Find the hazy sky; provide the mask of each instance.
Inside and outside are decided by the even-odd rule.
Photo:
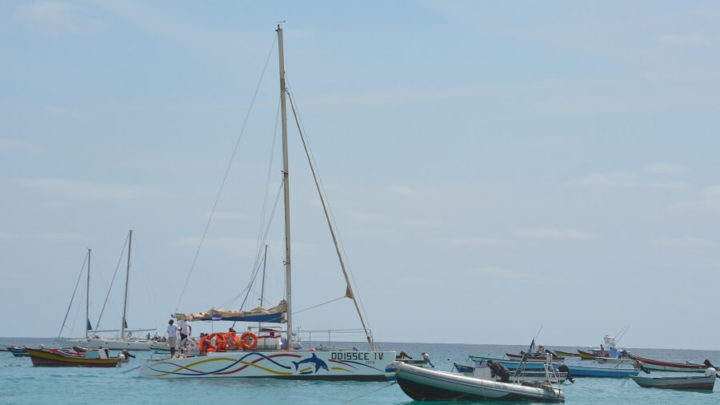
[[[717,319],[720,254],[720,6],[716,1],[516,1],[262,1],[107,1],[0,1],[0,306],[5,314],[0,336],[57,336],[87,250],[93,248],[90,317],[96,323],[118,261],[121,268],[109,297],[100,327],[119,327],[124,263],[120,253],[129,228],[134,230],[128,316],[131,328],[163,327],[174,310],[196,312],[215,307],[239,307],[258,247],[263,207],[272,206],[280,180],[277,132],[278,87],[275,25],[284,19],[286,71],[366,313],[377,341],[521,344],[529,342],[542,326],[538,344],[596,346],[604,335],[626,330],[620,346],[717,349],[720,329]],[[344,295],[344,284],[296,133],[290,133],[295,326],[305,329],[360,327],[348,300],[301,311]],[[282,299],[282,217],[277,211],[268,238],[267,298]],[[80,286],[64,335],[81,335],[84,286]],[[213,206],[236,142],[239,146],[215,211]],[[194,258],[211,211],[215,213],[194,266]]]

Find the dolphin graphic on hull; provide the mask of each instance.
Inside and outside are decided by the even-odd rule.
[[[296,372],[299,368],[299,365],[306,363],[310,363],[315,365],[315,374],[322,368],[329,372],[329,368],[325,362],[317,357],[314,352],[311,357],[297,362],[294,361],[292,362],[295,366]]]

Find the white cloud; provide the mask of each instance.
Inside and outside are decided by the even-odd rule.
[[[491,247],[506,246],[510,245],[510,242],[506,240],[495,238],[473,237],[469,237],[467,238],[451,238],[439,241],[439,243],[446,245],[458,247]]]
[[[700,33],[694,33],[690,34],[666,34],[658,37],[658,42],[665,45],[692,47],[713,47],[720,46],[720,37],[715,35],[708,35]]]
[[[653,181],[655,182],[650,182],[648,183],[648,187],[652,188],[663,189],[678,189],[688,187],[688,184],[683,182],[663,182]]]
[[[713,241],[699,238],[691,237],[687,237],[675,238],[670,238],[658,239],[651,242],[655,245],[669,247],[692,248],[715,248],[719,246],[719,244]]]
[[[500,267],[494,266],[486,266],[484,267],[470,270],[472,274],[481,276],[484,278],[517,281],[537,282],[537,277],[533,274],[523,272]]]
[[[91,32],[97,29],[99,24],[95,19],[91,18],[81,9],[77,5],[59,1],[38,1],[36,2],[22,4],[16,7],[14,16],[17,20],[33,27],[49,35],[74,34],[85,32]]]
[[[594,174],[591,174],[575,180],[568,182],[567,185],[572,186],[593,186],[616,187],[633,187],[636,185],[635,176],[625,173],[598,173]]]
[[[656,174],[677,174],[686,172],[690,169],[684,166],[675,164],[659,163],[651,164],[644,167],[644,170],[649,173]]]
[[[573,229],[562,230],[545,228],[535,228],[533,229],[523,229],[515,231],[514,235],[525,238],[542,239],[567,240],[586,240],[594,238],[594,235]]]
[[[14,139],[6,138],[0,138],[0,153],[7,152],[15,152],[36,153],[40,151],[40,147],[34,144],[27,142]]]
[[[19,181],[23,187],[41,192],[52,194],[55,197],[74,197],[85,200],[136,200],[146,196],[157,196],[158,192],[153,189],[122,185],[94,183],[82,180],[55,178],[33,178]]]
[[[703,195],[708,198],[715,199],[716,199],[720,198],[720,185],[714,185],[706,187],[703,191]]]

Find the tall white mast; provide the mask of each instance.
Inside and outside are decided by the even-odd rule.
[[[286,295],[287,333],[287,347],[289,351],[293,348],[292,336],[292,306],[291,283],[291,251],[290,228],[290,214],[289,181],[288,146],[287,135],[286,100],[286,89],[284,63],[283,40],[283,30],[278,23],[276,32],[278,36],[279,68],[282,133],[283,165],[284,217],[285,215],[285,261]]]
[[[85,321],[86,319],[85,326],[85,338],[87,339],[89,336],[89,299],[90,277],[90,268],[91,250],[89,247],[88,251],[87,264],[87,270],[86,293],[86,314]]]
[[[125,337],[126,317],[127,304],[128,290],[129,279],[130,265],[131,252],[132,238],[132,231],[130,229],[128,239],[128,253],[126,275],[125,289],[122,322],[120,333],[120,337],[123,338]]]

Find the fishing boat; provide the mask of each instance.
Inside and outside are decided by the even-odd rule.
[[[636,382],[639,386],[649,388],[673,389],[680,390],[693,390],[712,391],[717,378],[714,372],[712,375],[702,376],[685,376],[663,377],[651,377],[631,376],[632,380]]]
[[[545,361],[547,356],[547,352],[537,352],[532,354],[524,353],[517,354],[515,353],[506,353],[506,355],[509,359],[516,360],[520,360],[524,359],[531,360],[540,360]],[[553,361],[565,361],[564,357],[558,356],[557,354],[553,357]]]
[[[624,367],[592,367],[576,365],[569,365],[565,364],[570,370],[570,376],[575,377],[615,378],[626,378],[632,375],[639,375],[639,369]],[[545,370],[546,366],[545,362],[537,360],[531,360],[524,362],[513,360],[501,359],[483,356],[476,356],[470,355],[470,359],[476,363],[480,363],[484,361],[490,360],[501,363],[511,371],[521,368],[528,371],[541,371]],[[552,367],[556,371],[555,366]]]
[[[28,354],[27,350],[23,347],[21,347],[13,345],[9,345],[7,346],[6,347],[7,351],[13,354],[13,356],[18,357],[26,357],[29,355]]]
[[[558,350],[555,350],[555,352],[558,356],[565,357],[580,357],[580,356],[576,351],[575,353],[562,351]]]
[[[287,349],[294,347],[293,325],[290,228],[290,208],[287,121],[286,104],[288,99],[297,122],[297,115],[293,98],[286,86],[283,47],[283,29],[278,25],[277,30],[280,82],[280,111],[283,156],[282,187],[284,214],[285,266],[285,296],[278,305],[267,309],[260,307],[248,310],[224,310],[214,309],[198,313],[175,313],[174,318],[189,321],[228,321],[232,322],[285,324],[285,330],[274,336],[259,336],[249,330],[240,336],[241,350],[229,350],[223,346],[223,350],[209,351],[203,356],[184,356],[161,359],[152,359],[141,366],[140,375],[145,377],[162,378],[225,378],[266,377],[290,379],[386,381],[394,375],[391,365],[395,360],[396,351],[377,351],[371,331],[367,327],[353,289],[327,208],[327,203],[318,180],[300,123],[298,129],[307,157],[345,281],[344,297],[352,300],[362,325],[362,332],[368,344],[368,350],[343,350],[315,351],[308,349],[297,350]],[[219,347],[217,334],[207,340]]]
[[[508,401],[557,402],[564,402],[565,396],[563,392],[549,383],[534,385],[526,385],[518,383],[508,383],[451,372],[438,371],[401,363],[395,363],[395,377],[398,384],[405,393],[414,400],[423,401],[493,401],[497,400]]]
[[[629,355],[632,359],[640,362],[646,369],[658,371],[679,372],[697,372],[701,373],[706,371],[707,366],[703,364],[692,363],[688,362],[684,363],[675,362],[671,362],[656,360],[634,355]]]
[[[625,378],[638,375],[640,370],[634,368],[608,367],[598,367],[576,366],[568,366],[570,370],[570,375],[573,377],[583,377],[606,378]]]
[[[132,244],[132,236],[133,232],[131,229],[128,234],[127,243],[127,260],[123,309],[120,329],[110,330],[93,330],[89,317],[90,268],[91,260],[91,249],[88,249],[86,261],[87,265],[86,294],[85,317],[86,317],[84,337],[78,338],[58,337],[57,339],[64,347],[71,347],[77,345],[92,347],[101,347],[113,350],[118,350],[143,351],[169,349],[167,343],[155,341],[150,339],[137,338],[132,336],[132,332],[147,332],[156,330],[154,329],[137,329],[131,330],[127,328],[127,306]],[[101,333],[114,332],[119,332],[118,337],[109,337],[100,335]],[[60,330],[61,335],[67,319],[67,313]],[[100,319],[97,320],[96,327],[100,323]]]
[[[38,349],[26,347],[27,352],[31,359],[33,366],[60,367],[114,367],[118,366],[119,362],[125,358],[124,356],[118,356],[110,357],[104,349],[88,349],[84,352],[79,352],[60,349],[52,349],[40,347]]]

